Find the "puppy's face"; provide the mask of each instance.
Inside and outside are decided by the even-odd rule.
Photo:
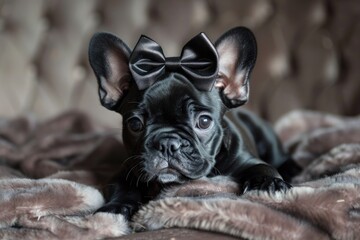
[[[203,33],[192,39],[183,49],[184,59],[162,57],[162,49],[157,43],[146,37],[139,38],[145,43],[132,52],[123,41],[110,33],[99,33],[94,35],[89,46],[89,60],[98,81],[100,101],[104,107],[117,112],[123,116],[123,138],[130,156],[125,163],[128,167],[128,173],[136,174],[137,180],[148,181],[154,179],[162,183],[176,182],[180,183],[188,179],[195,179],[207,175],[215,164],[215,157],[219,150],[222,143],[223,134],[221,126],[222,117],[226,109],[240,106],[248,100],[249,78],[256,59],[256,41],[250,30],[242,27],[238,27],[226,32],[216,42],[214,47]],[[205,74],[210,67],[213,71],[209,76]],[[133,65],[134,55],[138,65]],[[188,62],[194,55],[196,60]],[[179,67],[180,62],[188,65]],[[201,80],[208,79],[206,84]],[[211,52],[211,58],[206,58]],[[189,51],[190,44],[193,48]],[[189,71],[190,67],[194,72]]]
[[[141,100],[128,106],[123,113],[123,131],[124,141],[128,149],[134,157],[133,162],[139,166],[132,170],[137,172],[148,180],[155,179],[163,183],[174,182],[182,182],[187,179],[196,179],[208,174],[215,163],[215,157],[219,149],[222,138],[221,122],[223,111],[223,106],[218,91],[200,91],[195,88],[186,77],[179,74],[171,74],[164,79],[157,82],[145,91]]]

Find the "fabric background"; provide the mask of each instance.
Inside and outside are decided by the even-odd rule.
[[[167,56],[177,56],[182,45],[199,32],[203,31],[214,41],[225,31],[237,25],[247,26],[253,30],[258,42],[258,58],[251,82],[251,92],[248,107],[273,122],[289,110],[302,108],[319,110],[342,115],[354,115],[359,113],[360,83],[359,79],[360,25],[360,3],[356,0],[308,0],[304,1],[290,0],[205,0],[191,1],[157,0],[0,0],[0,116],[11,117],[29,113],[41,119],[52,117],[70,108],[81,109],[99,121],[114,126],[119,126],[122,117],[101,107],[98,100],[95,77],[89,67],[87,53],[88,42],[93,33],[100,31],[108,31],[116,34],[132,48],[141,34],[146,34],[161,44]]]

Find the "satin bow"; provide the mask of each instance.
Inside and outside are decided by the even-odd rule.
[[[218,72],[218,55],[216,49],[204,33],[200,33],[189,41],[183,48],[180,57],[174,57],[166,58],[160,45],[151,39],[145,36],[141,36],[130,57],[129,64],[130,70],[135,81],[139,89],[143,90],[149,87],[164,76],[167,72],[177,72],[185,75],[194,85],[197,89],[204,91],[210,91],[212,88]]]

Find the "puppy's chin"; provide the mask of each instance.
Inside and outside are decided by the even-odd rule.
[[[172,169],[168,168],[162,170],[157,174],[157,178],[158,182],[159,182],[163,184],[176,183],[184,183],[185,181],[184,177],[176,171]]]

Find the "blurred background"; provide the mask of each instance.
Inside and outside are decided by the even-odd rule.
[[[114,126],[119,126],[120,116],[101,107],[98,98],[96,81],[88,63],[87,49],[90,38],[97,31],[113,32],[133,48],[141,34],[145,34],[157,41],[163,48],[166,56],[177,56],[184,43],[199,32],[205,32],[213,42],[223,33],[233,27],[241,25],[251,28],[255,34],[258,42],[258,60],[251,79],[250,101],[246,106],[272,122],[276,121],[280,116],[294,109],[310,109],[344,115],[356,115],[360,113],[360,2],[356,0],[204,0],[189,1],[169,0],[0,0],[0,117],[12,117],[24,114],[29,114],[41,119],[52,117],[68,109],[79,109],[88,113],[97,121]]]

